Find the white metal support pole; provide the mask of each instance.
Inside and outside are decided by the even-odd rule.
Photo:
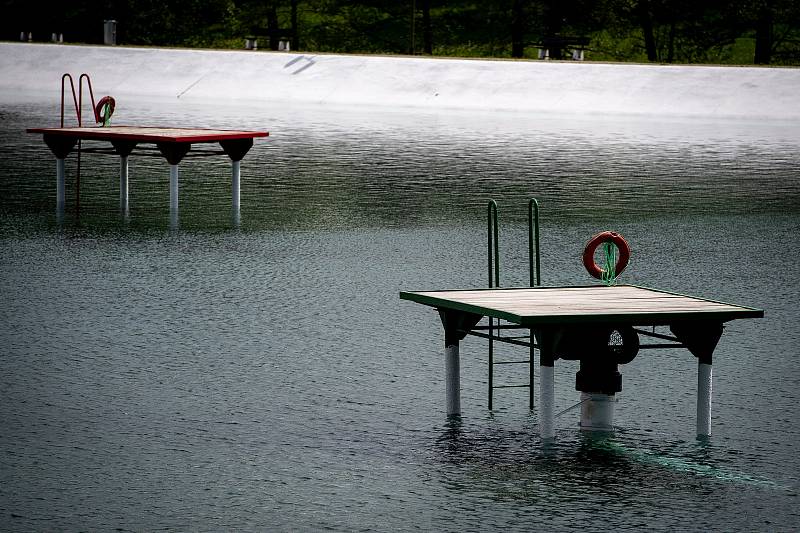
[[[712,367],[713,352],[723,332],[723,324],[719,322],[699,322],[695,324],[688,324],[679,322],[669,326],[675,336],[698,360],[697,397],[697,415],[696,426],[698,439],[711,436]]]
[[[711,408],[712,386],[712,365],[701,362],[698,362],[698,369],[697,409],[697,433],[698,437],[707,437],[711,435]]]
[[[554,427],[554,365],[547,366],[543,364],[540,367],[540,432],[542,440],[549,439],[555,438]]]
[[[170,164],[170,211],[177,213],[179,204],[178,200],[179,182],[179,172],[177,164]]]
[[[461,414],[460,395],[460,373],[459,346],[456,342],[455,344],[446,345],[445,352],[446,393],[446,410],[448,416]]]
[[[177,164],[170,164],[170,225],[172,230],[176,230],[178,226],[179,213],[178,208],[179,173]]]
[[[56,208],[57,214],[63,214],[65,206],[65,158],[57,158],[57,172],[56,195]]]
[[[120,210],[124,216],[129,214],[129,190],[128,167],[128,156],[120,156]]]
[[[234,213],[240,211],[240,166],[241,160],[237,161],[232,161],[232,205]]]

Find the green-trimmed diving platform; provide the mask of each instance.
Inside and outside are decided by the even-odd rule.
[[[629,253],[628,244],[618,233],[604,232],[590,240],[583,259],[589,273],[605,281],[605,285],[583,286],[540,286],[538,202],[532,198],[528,206],[530,287],[500,288],[497,205],[490,200],[488,212],[488,288],[400,292],[400,299],[436,308],[444,328],[446,411],[448,415],[461,415],[459,343],[470,335],[489,340],[488,395],[491,410],[493,389],[512,387],[529,388],[530,408],[534,407],[534,361],[538,349],[540,373],[540,432],[543,439],[554,438],[554,362],[559,359],[580,361],[580,369],[576,375],[576,390],[581,391],[581,429],[588,431],[612,431],[615,394],[622,391],[622,377],[617,368],[632,361],[642,349],[684,348],[698,359],[697,418],[697,436],[704,437],[711,435],[712,356],[723,331],[723,325],[731,320],[764,317],[764,310],[639,286],[616,284],[616,277],[624,269]],[[493,382],[493,365],[523,363],[529,365],[530,384],[496,386]],[[493,346],[495,341],[529,348],[530,357],[523,361],[494,361]],[[594,264],[594,252],[601,243],[606,256],[605,269]],[[625,248],[624,261],[616,260],[615,249]],[[489,325],[479,325],[485,317]]]

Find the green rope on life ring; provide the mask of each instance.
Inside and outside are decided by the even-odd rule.
[[[615,273],[617,258],[616,259],[617,251],[617,247],[613,242],[607,241],[602,244],[602,249],[605,256],[604,267],[601,276],[601,280],[608,286],[616,285],[616,271]]]
[[[115,101],[113,97],[109,96],[103,96],[97,104],[95,108],[95,116],[102,127],[106,127],[110,125],[111,121],[111,117],[115,109]]]

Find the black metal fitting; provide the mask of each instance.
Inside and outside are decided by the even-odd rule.
[[[591,393],[614,394],[622,391],[622,376],[617,370],[617,364],[613,362],[593,360],[581,360],[580,369],[576,374],[576,390],[583,392]]]
[[[482,318],[482,316],[467,312],[457,311],[439,308],[438,310],[445,332],[445,347],[453,345],[458,345],[459,341],[464,339],[468,331],[472,329]]]
[[[555,357],[567,360],[582,360],[595,359],[622,364],[630,363],[638,353],[640,344],[638,335],[632,326],[589,326],[581,327],[566,328],[561,331],[554,350]]]
[[[45,143],[50,149],[53,154],[59,159],[65,159],[74,148],[77,143],[77,139],[65,136],[44,134],[43,139]]]

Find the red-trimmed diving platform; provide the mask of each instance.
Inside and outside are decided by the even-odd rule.
[[[65,159],[81,141],[108,141],[112,148],[81,148],[82,152],[111,154],[120,156],[120,210],[128,214],[128,158],[133,152],[151,156],[156,151],[170,163],[170,209],[173,220],[177,222],[178,202],[178,165],[185,157],[194,155],[199,156],[227,155],[232,160],[232,201],[234,213],[238,213],[240,205],[240,162],[251,148],[255,138],[270,136],[269,132],[191,128],[123,126],[94,127],[28,128],[27,133],[42,134],[44,141],[57,158],[57,213],[63,213],[65,201]],[[192,145],[219,143],[221,150],[192,150]],[[155,150],[150,147],[139,145],[155,145]]]

